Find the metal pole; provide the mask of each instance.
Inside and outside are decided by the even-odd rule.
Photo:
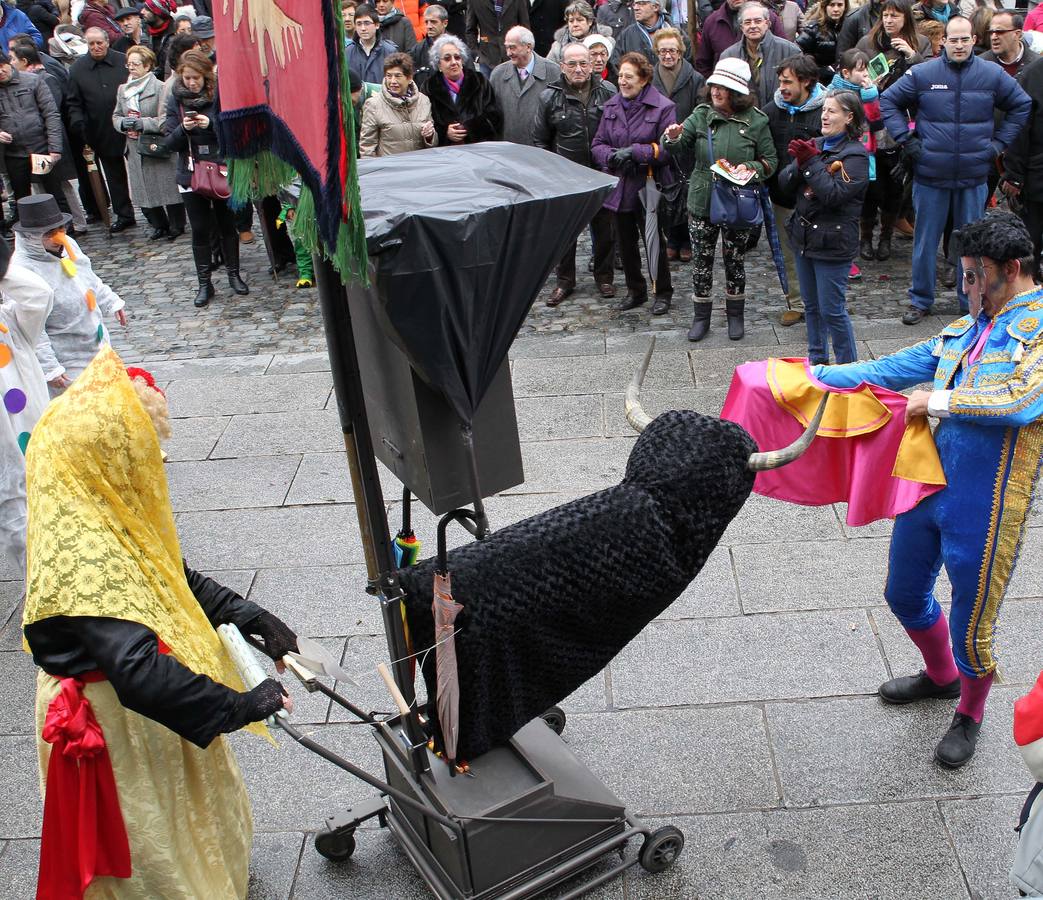
[[[403,718],[405,733],[412,747],[410,754],[414,776],[418,779],[428,768],[425,735],[418,720],[411,667],[401,614],[402,590],[395,575],[394,557],[368,420],[346,291],[339,275],[330,262],[315,254],[314,265],[339,415],[346,449],[361,537],[371,584],[376,587],[381,599],[381,609],[395,681],[413,712]]]

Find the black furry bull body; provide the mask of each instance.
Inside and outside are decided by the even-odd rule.
[[[700,570],[752,490],[755,474],[748,465],[757,446],[745,430],[733,423],[683,410],[662,414],[647,426],[633,447],[622,483],[534,516],[448,554],[454,599],[464,606],[455,624],[460,693],[458,759],[469,760],[506,741],[522,726],[563,699],[604,668],[615,655],[683,592]],[[432,590],[435,559],[399,572],[406,595],[408,624],[416,649],[433,645]],[[431,652],[422,667],[430,701],[436,698],[435,652]],[[442,744],[436,716],[431,715],[437,744]]]

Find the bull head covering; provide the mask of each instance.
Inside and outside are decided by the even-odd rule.
[[[244,689],[235,667],[186,582],[157,433],[118,355],[106,346],[64,394],[51,402],[35,428],[26,459],[28,518],[28,578],[23,626],[58,615],[114,617],[150,628],[182,665],[240,692]],[[250,727],[261,735],[266,729]]]

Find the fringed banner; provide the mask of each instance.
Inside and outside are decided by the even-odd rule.
[[[234,202],[272,195],[299,176],[302,185],[294,235],[329,258],[343,277],[366,277],[367,256],[357,177],[354,123],[339,1],[322,0],[222,0],[214,9],[217,54],[220,62],[220,136],[229,167],[229,180]]]

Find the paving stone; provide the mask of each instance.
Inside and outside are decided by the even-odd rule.
[[[383,629],[378,600],[365,592],[368,577],[365,565],[318,567],[267,568],[258,570],[248,598],[281,618],[298,632],[310,637],[357,634],[383,634]]]
[[[694,344],[687,341],[687,330],[691,323],[692,307],[687,305],[685,326],[669,332],[656,331],[656,356],[662,351],[677,349],[689,350],[696,355],[704,348],[717,349],[736,346],[728,340],[722,302],[715,310],[711,330],[704,341]],[[653,332],[641,331],[630,333],[620,332],[613,329],[606,329],[606,347],[609,354],[628,353],[643,353],[647,351]],[[742,343],[746,347],[771,348],[779,346],[778,337],[771,327],[747,327]],[[763,350],[755,350],[753,358],[758,358],[757,354],[767,352]]]
[[[775,805],[778,801],[761,711],[757,706],[743,706],[696,709],[649,710],[570,716],[563,737],[575,754],[636,814],[670,814]],[[698,752],[694,752],[693,739],[698,734]]]
[[[304,845],[305,835],[298,832],[254,833],[251,857],[247,900],[286,900],[290,897],[294,878]]]
[[[642,405],[648,414],[654,418],[659,414],[672,409],[690,410],[717,417],[723,405],[725,391],[714,388],[706,389],[696,389],[684,387],[675,389],[651,389],[642,391]],[[626,419],[624,409],[624,393],[609,393],[604,396],[606,417],[605,432],[607,436],[634,436],[634,431]]]
[[[208,457],[230,421],[230,417],[200,417],[172,420],[172,437],[161,444],[169,462],[189,460],[203,460]]]
[[[0,809],[4,809],[4,816],[0,826],[0,839],[11,838],[36,838],[41,834],[42,808],[35,735],[16,735],[12,736],[0,736],[0,756],[5,762],[5,775],[0,781]],[[10,844],[5,854],[11,850]]]
[[[30,655],[19,650],[0,652],[0,673],[4,677],[0,691],[0,735],[31,734],[35,732],[35,702],[37,669]]]
[[[172,382],[176,380],[230,376],[260,375],[265,373],[272,361],[271,354],[257,354],[246,356],[226,356],[204,359],[189,359],[151,362],[146,367],[158,381]]]
[[[794,543],[736,546],[732,551],[738,579],[742,610],[746,613],[809,609],[853,608],[884,605],[883,588],[887,573],[888,543],[885,539],[857,541],[805,541]]]
[[[692,365],[697,387],[701,388],[720,383],[730,385],[734,368],[747,362],[769,358],[784,358],[793,357],[802,358],[807,355],[806,344],[791,344],[770,347],[770,354],[766,353],[764,348],[745,345],[744,341],[737,345],[733,343],[727,348],[717,349],[701,347],[691,353]]]
[[[279,506],[285,498],[299,466],[300,458],[296,456],[267,457],[179,462],[170,463],[166,466],[172,507],[176,512],[207,510],[219,510]]]
[[[7,842],[0,854],[0,881],[4,886],[5,895],[14,898],[30,898],[36,896],[40,841],[35,839],[21,839]]]
[[[10,581],[0,581],[0,622],[6,622],[18,606],[23,595],[25,583],[21,580],[12,580]]]
[[[348,470],[346,454],[341,451],[330,453],[312,453],[304,454],[294,476],[292,484],[286,496],[286,505],[305,505],[339,503],[354,503],[354,498]],[[399,490],[384,493],[387,499],[398,495]]]
[[[322,825],[327,817],[375,794],[375,790],[297,744],[284,733],[277,730],[278,748],[249,733],[236,733],[233,741],[251,800],[256,828],[261,831],[314,831]],[[383,768],[377,743],[366,729],[345,725],[315,725],[300,728],[304,734],[331,751],[376,775],[382,776]]]
[[[241,414],[324,408],[332,387],[332,379],[327,373],[297,375],[226,376],[207,378],[187,378],[172,382],[166,392],[172,416],[181,417]]]
[[[330,506],[193,512],[180,513],[177,519],[182,552],[198,569],[218,569],[238,567],[271,568],[289,563],[320,566],[339,565],[364,561],[354,508],[350,506]]]
[[[604,355],[606,351],[605,338],[604,334],[594,333],[556,336],[552,338],[541,336],[537,338],[520,338],[511,345],[510,355],[512,359],[535,359],[565,357],[598,356]]]
[[[803,807],[834,803],[875,803],[903,799],[945,798],[992,793],[1008,793],[1025,790],[1027,772],[1011,738],[1013,700],[1023,691],[1000,687],[992,690],[975,757],[960,770],[945,770],[933,760],[933,750],[951,722],[955,704],[951,701],[890,707],[875,697],[772,703],[767,705],[768,725],[775,761],[782,782],[786,805]]]
[[[212,453],[213,457],[261,456],[344,450],[343,436],[336,410],[315,410],[300,410],[276,413],[233,416]]]
[[[622,479],[634,439],[626,438],[531,442],[522,444],[522,452],[525,482],[503,493],[564,492],[591,492],[618,484]]]
[[[968,898],[954,855],[936,808],[930,803],[895,804],[808,810],[781,809],[768,811],[714,814],[649,821],[652,828],[670,823],[685,832],[686,846],[675,867],[653,876],[636,867],[625,876],[629,900],[744,900],[819,900],[823,899],[926,900]]]
[[[609,356],[535,359],[516,359],[513,380],[515,397],[552,396],[566,393],[581,394],[617,392],[625,389],[641,362],[642,356],[614,354]],[[693,384],[687,352],[665,351],[654,355],[645,382],[649,387],[675,388]]]
[[[601,437],[604,429],[604,417],[603,398],[599,395],[569,395],[556,397],[518,398],[515,403],[521,442]]]
[[[653,621],[612,662],[613,701],[616,707],[666,706],[813,696],[873,693],[886,674],[870,625],[863,610],[814,612],[673,621]]]
[[[1043,597],[1043,528],[1026,528],[1007,594],[1012,597]]]
[[[662,620],[716,617],[738,615],[740,611],[732,560],[726,548],[718,547],[710,556],[701,571],[685,590],[658,618]]]
[[[270,364],[266,370],[266,374],[292,374],[330,371],[330,361],[328,352],[324,350],[298,353],[279,353],[274,355]]]
[[[255,575],[255,570],[217,570],[202,573],[224,586],[229,588],[245,598],[249,594]]]
[[[1010,884],[1009,874],[1014,858],[1017,839],[1014,829],[1019,819],[1027,788],[1023,795],[1008,797],[983,797],[965,800],[944,801],[939,804],[942,816],[953,839],[960,862],[974,897],[985,898],[1014,898],[1019,894]]]
[[[752,494],[722,536],[722,543],[729,546],[745,544],[762,544],[801,537],[805,541],[835,540],[842,535],[835,512],[831,506],[819,507],[804,507]]]
[[[1043,665],[1043,632],[1039,625],[1043,611],[1043,600],[1021,600],[1007,599],[1001,608],[995,635],[995,654],[999,664],[999,672],[1003,683],[1029,685],[1035,682]],[[894,675],[914,673],[923,667],[923,659],[895,617],[886,609],[875,615],[880,641]],[[949,591],[939,587],[935,592],[948,616],[951,604],[943,599],[949,597]]]

